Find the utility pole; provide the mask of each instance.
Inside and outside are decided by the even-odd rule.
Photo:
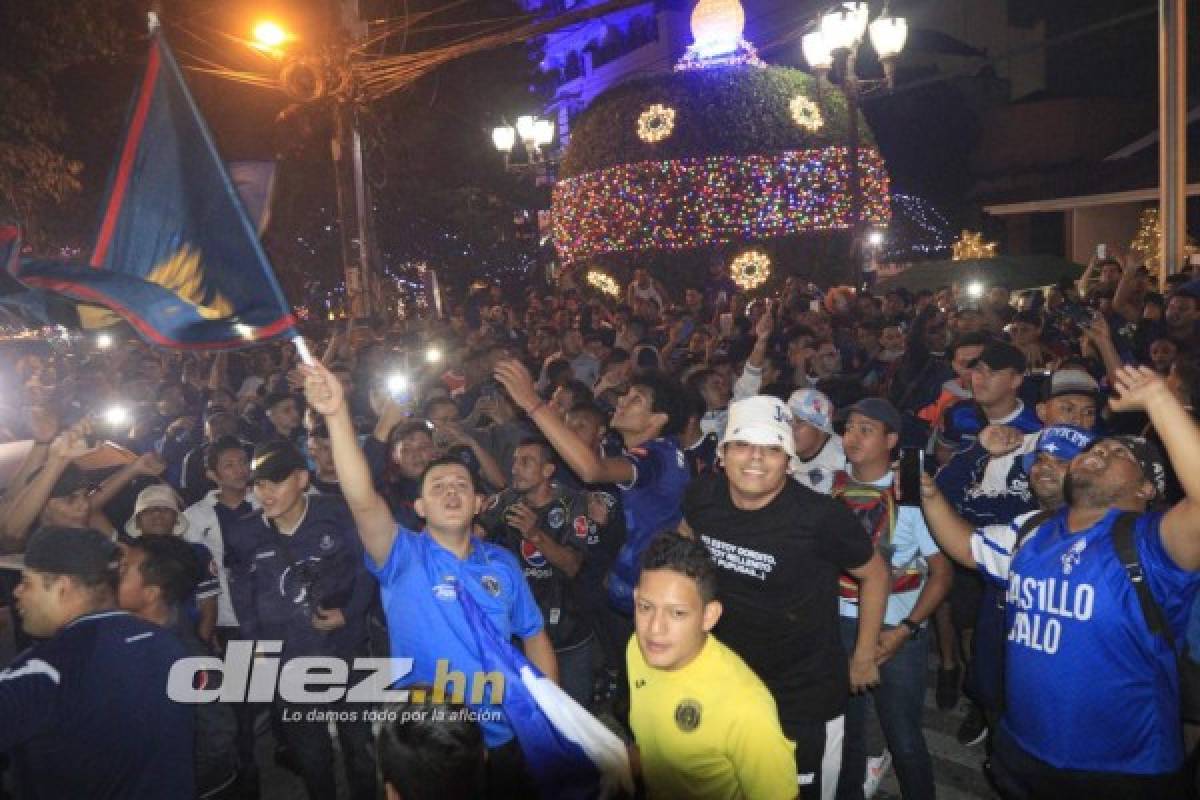
[[[1160,246],[1160,288],[1165,294],[1167,277],[1180,269],[1185,253],[1186,238],[1187,108],[1186,82],[1187,52],[1186,0],[1159,0],[1159,100],[1160,150],[1159,215],[1162,231]]]
[[[330,54],[335,70],[347,76],[334,98],[334,132],[331,144],[339,217],[339,224],[347,299],[351,319],[364,319],[372,314],[372,294],[375,277],[371,268],[369,242],[370,224],[368,192],[364,181],[362,144],[357,122],[358,113],[353,81],[349,79],[350,68],[347,43],[361,40],[366,27],[359,17],[357,0],[330,0],[331,33]]]

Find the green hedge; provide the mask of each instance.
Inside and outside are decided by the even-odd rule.
[[[619,164],[658,159],[672,159],[719,154],[743,155],[846,144],[848,115],[845,98],[840,89],[826,85],[818,96],[816,78],[802,71],[780,67],[761,68],[744,66],[675,72],[629,81],[604,92],[572,123],[570,141],[560,168],[560,178],[570,178],[589,171]],[[637,136],[637,119],[646,108],[657,103],[676,109],[674,129],[669,137],[651,145]],[[797,94],[803,94],[818,103],[825,125],[814,133],[795,125],[788,105]],[[874,146],[874,138],[860,112],[860,140],[863,146]]]

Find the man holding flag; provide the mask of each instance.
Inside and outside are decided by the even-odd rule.
[[[366,460],[359,447],[340,381],[319,363],[304,368],[306,401],[326,418],[339,483],[353,514],[370,569],[380,582],[393,657],[413,659],[412,670],[399,681],[403,685],[434,686],[434,694],[450,685],[469,699],[472,709],[479,712],[489,755],[489,797],[526,797],[536,791],[545,797],[600,797],[606,769],[620,774],[611,781],[627,783],[629,769],[622,744],[564,694],[530,668],[529,662],[552,680],[558,675],[554,653],[539,610],[514,556],[503,548],[473,539],[470,528],[480,505],[471,474],[459,460],[436,459],[425,468],[415,509],[426,522],[425,530],[418,533],[397,525],[385,500],[375,490]],[[526,662],[509,642],[513,635],[521,638]],[[501,673],[504,679],[480,688],[479,679]],[[497,684],[502,687],[503,698],[495,697]]]

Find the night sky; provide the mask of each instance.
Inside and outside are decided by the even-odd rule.
[[[467,198],[481,207],[530,205],[545,197],[505,175],[487,135],[500,116],[536,110],[540,102],[527,91],[533,80],[532,58],[519,46],[459,61],[364,111],[364,126],[384,261],[411,258],[418,239],[427,250],[457,202],[440,196]],[[289,104],[283,94],[188,71],[188,79],[227,160],[280,157],[280,187],[270,243],[284,270],[330,278],[340,257],[333,213],[335,206],[328,160],[328,110],[321,107],[294,112],[281,122],[276,119]],[[1000,90],[987,63],[958,76],[938,76],[900,64],[897,93],[868,100],[864,108],[891,168],[896,189],[934,202],[957,225],[979,217],[972,201],[972,157],[988,107]],[[1146,133],[1156,125],[1156,19],[1153,0],[1009,0],[1009,21],[1021,25],[1046,22],[1047,89],[1041,97],[1106,97],[1122,99],[1129,110],[1123,124]],[[86,246],[146,47],[139,38],[144,1],[88,0],[112,12],[129,34],[120,53],[49,75],[30,65],[11,24],[0,27],[0,71],[25,69],[48,80],[49,94],[66,125],[61,148],[84,164],[82,193],[56,211],[54,243]],[[273,15],[305,41],[318,40],[328,28],[323,1],[170,0],[162,4],[171,42],[184,66],[214,61],[235,69],[261,69],[269,65],[229,37],[246,36],[253,18]],[[0,22],[60,11],[74,5],[70,0],[0,0]],[[453,24],[514,13],[503,0],[470,3],[446,18]],[[367,9],[372,18],[396,17],[406,5],[398,0],[375,0]],[[1200,60],[1195,55],[1200,14],[1191,15],[1191,86],[1200,86]],[[391,40],[384,48],[416,50],[438,41],[438,33],[403,41]],[[799,66],[798,47],[768,55],[772,62]],[[892,13],[919,13],[924,0],[895,0]],[[422,7],[419,0],[406,4],[411,12]],[[967,14],[973,0],[961,0]],[[481,226],[474,218],[459,224]]]

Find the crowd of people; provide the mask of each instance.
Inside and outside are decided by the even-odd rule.
[[[1114,260],[1091,264],[1081,279],[1017,293],[1000,284],[879,292],[785,281],[773,292],[743,293],[718,263],[677,295],[640,269],[619,299],[569,285],[507,297],[502,286],[477,286],[441,320],[353,322],[307,333],[319,360],[303,365],[289,342],[226,354],[156,351],[135,340],[13,350],[1,366],[0,437],[15,448],[0,509],[0,552],[15,555],[0,576],[20,654],[0,672],[0,748],[14,797],[258,797],[262,738],[274,740],[276,762],[298,774],[310,798],[355,797],[533,797],[545,765],[529,764],[502,699],[487,693],[487,641],[511,642],[532,665],[627,742],[639,793],[652,798],[869,798],[890,768],[906,800],[934,798],[936,773],[922,726],[927,689],[943,709],[969,704],[959,742],[986,748],[988,777],[1002,798],[1174,798],[1192,796],[1200,616],[1192,611],[1200,577],[1200,278],[1174,275],[1161,295],[1146,268]],[[336,657],[359,673],[361,658],[412,659],[397,685],[412,689],[403,720],[373,724],[350,693],[297,697],[262,681],[286,682],[289,662]],[[205,656],[181,690],[221,695],[221,702],[179,703],[178,663]]]

